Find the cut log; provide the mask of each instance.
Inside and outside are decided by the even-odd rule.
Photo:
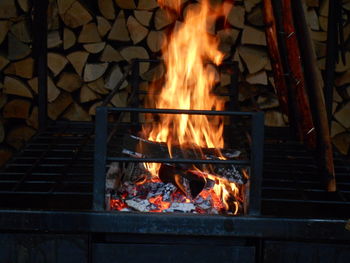
[[[247,15],[247,20],[251,25],[255,26],[262,27],[264,26],[263,15],[262,9],[260,6],[256,6],[251,13]]]
[[[79,76],[82,76],[83,69],[85,65],[89,55],[89,53],[84,51],[77,51],[73,52],[68,55],[67,56],[68,61],[71,63],[76,72]]]
[[[58,11],[60,15],[62,15],[66,13],[67,11],[73,4],[76,0],[57,0]]]
[[[105,88],[111,90],[113,90],[114,89],[116,84],[120,82],[122,79],[124,74],[122,72],[119,66],[120,65],[114,65],[110,70],[105,80]],[[120,89],[123,89],[127,87],[128,86],[128,82],[126,81],[124,81],[121,86]]]
[[[0,71],[4,69],[8,64],[10,61],[4,56],[0,54]]]
[[[97,29],[97,27],[95,23],[88,23],[83,26],[82,30],[79,35],[78,40],[79,43],[92,43],[101,42],[101,39]]]
[[[326,56],[327,51],[327,47],[326,43],[318,42],[319,41],[314,41],[314,46],[317,58],[321,58]]]
[[[63,33],[63,46],[64,50],[66,50],[70,48],[75,45],[76,41],[76,37],[74,33],[74,32],[69,29],[65,27]]]
[[[332,121],[331,130],[331,137],[334,137],[336,135],[346,131],[346,129],[336,121]]]
[[[260,95],[257,100],[257,103],[260,109],[267,109],[276,108],[279,106],[279,102],[278,99],[274,93],[270,93],[266,95]]]
[[[134,15],[137,20],[144,26],[148,27],[150,24],[151,19],[154,13],[146,10],[134,10]]]
[[[6,137],[6,143],[18,150],[22,148],[27,141],[33,136],[35,135],[36,131],[32,128],[28,126],[24,125],[23,125],[12,128],[10,131],[9,131]]]
[[[238,53],[246,65],[250,74],[256,73],[257,72],[261,70],[266,66],[269,61],[269,58],[267,53],[266,50],[258,47],[240,46],[239,45],[238,49]]]
[[[0,21],[0,43],[1,45],[3,41],[4,41],[6,37],[10,27],[10,23],[6,20],[3,21]]]
[[[58,30],[60,26],[59,13],[57,3],[56,1],[48,1],[47,18],[47,27],[49,31],[52,30]]]
[[[111,26],[107,19],[103,18],[105,17],[98,16],[96,17],[97,21],[97,29],[101,37],[103,37],[108,33],[111,28]]]
[[[64,90],[69,92],[73,92],[81,87],[82,83],[80,76],[74,73],[64,72],[60,75],[58,82],[57,81],[57,86]]]
[[[131,47],[126,47],[121,50],[120,53],[122,57],[130,63],[133,59],[149,59],[149,55],[146,50],[145,48],[138,46],[129,46]],[[140,73],[141,75],[146,72],[149,69],[150,63],[148,62],[144,63],[140,63]]]
[[[145,73],[141,75],[141,77],[143,80],[152,81],[156,81],[160,79],[164,76],[165,72],[165,67],[163,63],[159,63],[158,65],[152,68],[148,71]]]
[[[329,0],[325,0],[321,1],[321,4],[319,9],[319,13],[321,16],[325,16],[328,17],[329,9]]]
[[[266,36],[264,32],[265,31],[260,30],[250,26],[245,26],[243,30],[241,42],[242,44],[246,44],[259,45],[266,46]]]
[[[155,29],[158,30],[162,29],[176,21],[176,17],[172,14],[169,14],[166,10],[159,8],[155,13],[154,17],[154,21]]]
[[[54,75],[55,76],[56,76],[64,69],[68,62],[67,58],[61,54],[59,53],[57,53],[49,52],[47,56],[48,60],[48,66]]]
[[[32,42],[31,34],[29,25],[27,19],[23,19],[18,22],[13,24],[12,23],[10,30],[13,35],[20,41],[25,43],[29,43]]]
[[[233,26],[239,28],[243,28],[245,27],[244,23],[245,19],[245,9],[241,6],[234,6],[230,11],[227,16],[227,21]]]
[[[335,81],[335,85],[338,87],[348,84],[350,84],[350,70],[337,77]],[[0,68],[1,70],[1,65]]]
[[[109,33],[108,38],[110,40],[124,41],[128,41],[130,40],[129,33],[126,26],[126,22],[125,18],[124,11],[120,11]]]
[[[130,36],[133,42],[133,44],[136,44],[143,40],[147,35],[148,33],[148,29],[139,23],[133,16],[129,16],[128,20],[127,21],[127,27],[130,34]]]
[[[95,103],[90,107],[89,111],[89,115],[91,116],[95,116],[96,114],[96,108],[102,106],[103,102],[101,101]]]
[[[6,57],[10,60],[18,60],[24,58],[30,54],[31,52],[31,50],[29,46],[24,43],[20,41],[11,33],[9,33],[8,36],[8,57]]]
[[[319,31],[311,31],[311,38],[316,41],[325,42],[327,39],[327,32]]]
[[[263,7],[264,15],[264,21],[266,25],[266,37],[268,44],[268,48],[272,65],[275,85],[279,100],[279,103],[281,107],[282,112],[287,116],[289,116],[289,108],[288,95],[288,91],[284,75],[283,67],[280,53],[279,52],[279,47],[277,37],[277,33],[276,22],[274,16],[273,8],[271,0],[264,0],[264,9]]]
[[[91,15],[87,10],[79,1],[75,1],[62,16],[61,16],[64,23],[68,26],[72,28],[76,28],[80,26],[84,25],[88,23],[92,20],[92,16]]]
[[[32,110],[32,111],[29,117],[26,121],[26,124],[31,127],[32,127],[37,130],[39,129],[39,123],[38,118],[39,114],[39,110],[37,106],[35,106]]]
[[[115,0],[115,3],[122,9],[134,9],[136,8],[135,1],[133,0]]]
[[[334,116],[337,121],[345,127],[348,128],[350,128],[350,101],[346,103],[340,110],[336,112]]]
[[[48,33],[47,44],[47,48],[51,49],[52,48],[59,47],[62,43],[63,42],[60,36],[59,31],[55,30],[57,31],[52,31]]]
[[[268,81],[266,71],[262,70],[262,71],[251,74],[248,74],[246,77],[246,81],[251,84],[255,84],[266,85],[268,84]]]
[[[240,32],[239,30],[232,28],[226,28],[228,29],[223,29],[218,31],[217,34],[218,39],[219,37],[219,50],[228,56],[232,55],[231,54],[231,49],[235,44],[237,40],[238,36]]]
[[[306,5],[309,7],[319,7],[319,0],[306,0]]]
[[[79,104],[75,103],[73,103],[67,110],[62,117],[71,121],[91,121],[91,117]]]
[[[319,16],[318,19],[319,19],[319,23],[320,27],[323,31],[327,31],[328,27],[328,17],[323,16]]]
[[[98,0],[98,6],[101,13],[106,19],[114,20],[115,18],[115,12],[114,7],[113,0]]]
[[[48,76],[47,79],[47,94],[48,102],[52,102],[53,101],[59,96],[60,92],[60,91],[56,86],[52,80],[50,76]],[[36,77],[28,81],[28,83],[29,85],[36,94],[38,93],[38,78]]]
[[[15,0],[1,0],[0,3],[0,18],[2,19],[6,19],[10,18],[17,17],[17,9],[15,4]]]
[[[118,51],[114,49],[111,45],[107,44],[104,49],[100,58],[100,61],[103,62],[119,62],[124,60],[123,58]]]
[[[2,91],[6,94],[16,95],[18,96],[30,98],[33,98],[33,95],[28,86],[21,80],[17,78],[6,76],[5,75],[4,84],[4,91]]]
[[[56,100],[51,103],[48,104],[48,115],[50,119],[55,120],[61,115],[64,111],[73,101],[73,100],[70,94],[66,92],[62,92],[58,97]]]
[[[320,30],[320,26],[318,16],[315,9],[312,8],[307,11],[307,17],[308,23],[311,29],[316,31]]]
[[[349,154],[350,146],[350,134],[345,132],[340,134],[339,134],[333,137],[332,141],[335,146],[339,151],[341,153],[344,155],[348,155]]]
[[[278,111],[274,110],[269,110],[271,111],[265,111],[265,126],[272,127],[286,127],[288,122],[288,120],[287,116]]]
[[[31,102],[27,100],[21,99],[15,99],[13,100],[12,100],[8,103],[5,106],[3,110],[3,117],[6,118],[10,118],[27,119],[29,116],[29,111],[31,106]]]
[[[89,102],[97,100],[101,98],[101,96],[99,95],[88,87],[88,86],[85,85],[81,88],[80,93],[80,102],[83,103]]]
[[[88,63],[90,64],[86,64],[84,71],[84,81],[86,82],[90,82],[95,80],[99,78],[104,74],[108,67],[108,63]]]
[[[111,25],[106,18],[105,18],[101,16],[98,16],[96,17],[97,21],[97,30],[101,37],[103,37],[108,33],[112,26]]]
[[[20,61],[14,62],[9,65],[4,72],[6,74],[10,74],[18,76],[24,78],[29,79],[33,77],[34,67],[34,59],[30,57]]]
[[[29,12],[31,8],[31,3],[29,3],[29,0],[17,0],[17,2],[19,6],[22,10],[23,11],[25,12]]]
[[[150,10],[154,9],[158,7],[157,1],[155,0],[139,0],[138,3],[137,9],[144,10]]]
[[[99,53],[103,50],[104,50],[106,43],[107,42],[101,42],[97,43],[85,44],[83,46],[85,50],[89,52],[90,53],[95,54]]]
[[[126,91],[122,91],[115,94],[112,98],[110,102],[115,107],[126,107],[127,105],[128,97],[128,93]]]
[[[156,52],[160,51],[166,38],[164,31],[150,31],[150,32],[147,37],[147,45],[152,52]]]
[[[111,91],[107,90],[104,86],[105,86],[104,78],[100,78],[96,80],[87,84],[90,89],[100,94],[106,95]]]

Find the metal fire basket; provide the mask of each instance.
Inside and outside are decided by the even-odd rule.
[[[180,163],[203,164],[215,164],[250,166],[249,187],[247,195],[247,209],[246,214],[254,216],[260,215],[261,205],[261,190],[262,176],[264,129],[264,116],[262,112],[245,112],[223,111],[193,110],[163,109],[127,108],[98,107],[96,110],[95,131],[94,175],[93,196],[93,209],[97,211],[105,211],[105,191],[106,171],[109,162],[138,162],[161,163]],[[196,159],[148,158],[118,157],[113,157],[108,154],[108,143],[111,135],[110,128],[114,124],[108,119],[109,114],[121,114],[124,113],[130,113],[132,125],[139,125],[137,116],[140,114],[180,114],[197,115],[220,116],[226,116],[230,118],[237,118],[241,117],[250,119],[251,123],[249,134],[251,138],[249,160],[218,160]],[[115,126],[114,132],[119,127]]]

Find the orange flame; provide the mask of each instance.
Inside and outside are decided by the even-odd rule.
[[[221,11],[210,6],[207,0],[203,0],[196,8],[188,9],[183,23],[178,23],[162,50],[166,68],[165,83],[158,95],[153,91],[160,88],[154,86],[147,98],[147,106],[165,109],[208,110],[224,110],[224,101],[213,94],[212,89],[216,81],[216,75],[211,63],[217,65],[221,63],[224,56],[218,49],[218,40],[207,32],[208,25],[221,15]],[[172,146],[176,145],[182,147],[189,146],[199,148],[224,148],[223,131],[223,116],[187,115],[161,114],[158,122],[151,122],[142,128],[149,140],[167,143],[170,157]],[[216,195],[224,200],[232,193],[236,194],[238,190],[235,185],[219,178],[214,178],[217,183],[214,188]],[[180,10],[183,0],[158,0],[159,5],[176,11]],[[157,176],[160,164],[146,163],[146,167],[153,175]],[[229,204],[224,201],[225,208],[229,209]]]

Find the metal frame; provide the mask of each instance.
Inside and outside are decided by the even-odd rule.
[[[262,170],[263,152],[264,130],[264,116],[262,112],[242,112],[220,111],[194,110],[157,109],[133,108],[114,108],[100,107],[96,109],[95,142],[94,184],[93,203],[93,209],[96,211],[105,211],[105,180],[107,161],[124,161],[137,162],[180,163],[191,163],[195,164],[202,163],[217,163],[243,165],[250,165],[251,171],[249,193],[249,201],[248,214],[254,216],[260,215],[261,205],[261,197]],[[107,157],[108,119],[108,113],[121,113],[126,112],[137,114],[140,113],[173,114],[207,115],[226,116],[247,116],[252,118],[251,133],[252,137],[251,154],[250,161],[224,160],[200,160],[160,158],[139,158],[141,159],[126,157]]]

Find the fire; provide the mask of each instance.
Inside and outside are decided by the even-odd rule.
[[[224,56],[218,49],[218,40],[207,32],[208,24],[214,19],[221,15],[221,11],[210,6],[207,0],[202,0],[197,9],[188,9],[183,22],[178,24],[162,49],[166,69],[165,82],[158,95],[148,95],[146,106],[164,109],[209,110],[224,111],[224,101],[212,93],[212,89],[216,81],[216,75],[212,65],[219,65],[222,61]],[[192,147],[197,149],[206,148],[214,148],[219,149],[224,147],[223,130],[223,116],[192,115],[182,114],[161,114],[158,121],[145,124],[143,128],[143,134],[150,141],[163,142],[167,144],[170,156],[172,156],[172,146],[184,148]],[[214,206],[228,210],[233,207],[234,212],[237,213],[238,205],[235,201],[230,205],[228,200],[230,195],[238,196],[238,189],[235,184],[207,173],[208,178],[216,182],[212,193],[201,193],[205,195],[211,194]],[[159,5],[170,12],[179,12],[183,0],[158,0]],[[144,166],[151,172],[154,177],[158,176],[160,164],[148,163]],[[155,198],[149,202],[168,208],[169,203],[164,202],[160,199]],[[160,90],[154,84],[153,90]],[[156,94],[152,90],[150,94]]]

